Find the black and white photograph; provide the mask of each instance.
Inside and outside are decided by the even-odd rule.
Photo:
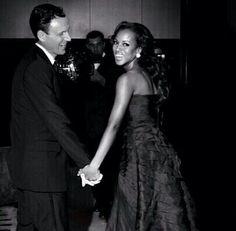
[[[235,198],[233,176],[233,151],[228,150],[230,141],[227,137],[228,132],[223,131],[225,127],[231,128],[227,112],[228,94],[235,64],[228,58],[236,53],[236,1],[230,0],[225,2],[182,0],[0,0],[0,180],[0,231],[188,231],[233,230],[232,225],[235,217]],[[226,74],[225,62],[229,65],[230,75]],[[230,51],[226,56],[225,50]]]

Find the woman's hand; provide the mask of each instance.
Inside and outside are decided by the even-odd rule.
[[[77,176],[80,176],[82,181],[82,187],[85,187],[86,184],[92,186],[96,185],[97,184],[102,180],[103,176],[97,168],[91,167],[91,165],[86,165],[84,168],[79,170],[77,174]]]
[[[96,168],[90,165],[86,165],[82,170],[82,172],[85,176],[86,179],[90,181],[95,181],[99,179],[101,174],[99,170],[99,169]]]

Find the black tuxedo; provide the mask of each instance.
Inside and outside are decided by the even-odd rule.
[[[18,230],[33,230],[37,226],[37,230],[50,231],[54,230],[61,231],[67,230],[67,219],[65,203],[65,192],[67,188],[67,177],[66,164],[68,155],[74,160],[78,167],[83,168],[89,161],[87,152],[74,131],[72,130],[71,123],[61,106],[61,97],[59,80],[50,61],[44,52],[40,48],[35,45],[24,57],[19,64],[17,68],[13,79],[12,88],[11,123],[11,151],[7,158],[8,165],[11,177],[15,185],[18,189]]]
[[[89,162],[87,154],[79,139],[73,131],[69,120],[61,107],[59,82],[53,67],[48,58],[42,50],[35,45],[24,57],[18,66],[14,76],[12,87],[11,140],[11,144],[12,150],[8,157],[8,162],[12,178],[14,183],[18,188],[35,191],[44,192],[58,192],[66,190],[66,162],[67,154],[76,162],[77,166],[82,167]]]

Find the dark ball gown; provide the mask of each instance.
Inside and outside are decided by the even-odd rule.
[[[126,114],[124,136],[123,151],[121,159],[117,188],[111,214],[105,231],[183,231],[196,230],[194,219],[194,209],[192,200],[180,172],[180,161],[173,147],[167,142],[165,137],[159,128],[158,113],[158,95],[134,95],[131,100]]]

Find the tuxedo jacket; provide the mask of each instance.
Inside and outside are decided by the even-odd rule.
[[[89,161],[85,147],[80,141],[73,129],[70,121],[66,115],[61,104],[60,84],[52,65],[43,51],[38,47],[35,44],[30,51],[26,54],[17,67],[13,80],[12,87],[11,118],[10,133],[11,131],[11,151],[7,158],[10,173],[15,186],[22,189],[43,192],[60,192],[66,190],[66,162],[69,155],[80,168],[84,167]]]

